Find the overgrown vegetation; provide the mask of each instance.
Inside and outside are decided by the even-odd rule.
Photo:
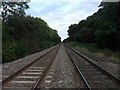
[[[112,50],[106,48],[105,50],[105,48],[103,49],[98,48],[96,45],[97,44],[91,43],[92,44],[88,43],[82,43],[74,42],[69,43],[76,48],[80,49],[80,50],[88,53],[93,54],[96,56],[103,57],[101,58],[106,58],[106,57],[116,61],[119,61],[120,63],[120,52],[118,51],[113,52]]]
[[[111,52],[110,57],[113,53],[117,53],[116,54],[120,52],[120,2],[102,2],[100,5],[101,8],[95,13],[91,16],[90,16],[85,20],[80,21],[78,24],[73,24],[70,26],[69,27],[68,33],[69,37],[63,41],[66,42],[75,42],[82,43],[82,44],[77,45],[83,46],[81,45],[84,44],[85,47],[87,45],[89,48],[86,47],[87,49],[93,49],[91,50],[87,50],[93,52],[95,49],[95,51],[99,49],[100,51],[100,48],[103,53],[105,52],[106,54]],[[94,48],[95,47],[97,48]]]
[[[4,9],[3,10],[2,15],[3,19],[2,24],[2,32],[3,36],[2,45],[2,61],[3,63],[12,61],[30,54],[40,51],[44,49],[52,46],[57,44],[61,42],[56,30],[53,29],[49,27],[45,21],[40,18],[35,18],[30,16],[26,16],[25,13],[25,8],[26,10],[29,6],[25,3],[3,2],[2,4]]]

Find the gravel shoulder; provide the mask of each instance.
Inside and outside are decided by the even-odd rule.
[[[85,88],[85,86],[82,80],[75,67],[71,61],[65,50],[65,47],[62,45],[51,67],[51,68],[53,72],[51,81],[47,87],[52,88]],[[42,86],[44,86],[44,81],[43,84]],[[47,86],[43,87],[46,88],[46,87]],[[47,75],[46,77],[48,77]]]

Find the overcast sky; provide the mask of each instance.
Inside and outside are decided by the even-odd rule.
[[[61,41],[62,40],[68,37],[67,32],[68,28],[71,24],[75,24],[76,22],[76,24],[80,21],[87,18],[89,16],[96,12],[98,9],[99,3],[100,5],[101,0],[31,0],[31,2],[29,4],[30,8],[26,11],[28,16],[29,15],[36,17],[39,17],[46,21],[48,25],[52,28],[57,30],[59,35],[61,37]]]

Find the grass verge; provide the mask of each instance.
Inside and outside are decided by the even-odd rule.
[[[71,45],[77,48],[78,48],[83,51],[88,53],[96,55],[96,56],[105,57],[109,58],[118,62],[120,62],[120,52],[119,51],[113,52],[112,50],[108,49],[101,49],[97,48],[96,44],[86,44],[74,42],[73,42],[69,44],[71,44]]]

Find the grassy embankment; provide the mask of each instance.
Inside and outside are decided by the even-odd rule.
[[[118,51],[114,52],[109,49],[102,49],[96,48],[98,47],[94,44],[86,44],[74,42],[75,43],[71,43],[72,47],[73,45],[74,47],[86,52],[89,53],[93,54],[97,56],[110,58],[110,59],[120,62],[120,52]]]

